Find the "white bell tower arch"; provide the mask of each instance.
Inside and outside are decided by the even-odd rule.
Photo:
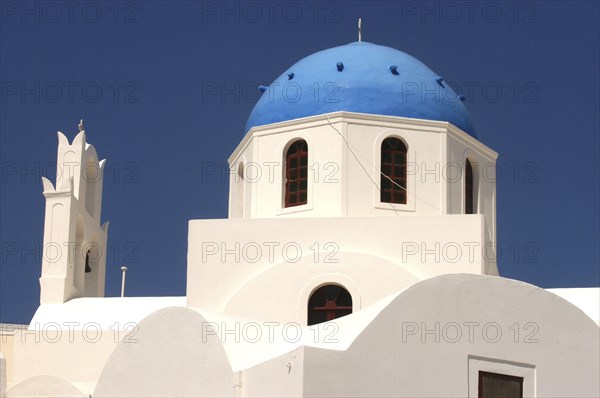
[[[45,198],[46,202],[42,267],[40,282],[40,303],[62,303],[77,297],[104,297],[108,221],[101,225],[102,181],[105,160],[99,161],[95,148],[87,142],[82,120],[79,125],[79,132],[70,145],[64,133],[58,132],[56,186],[46,178],[42,177]]]

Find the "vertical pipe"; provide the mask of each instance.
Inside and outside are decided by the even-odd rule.
[[[121,293],[121,297],[124,297],[125,295],[125,285],[127,268],[126,266],[122,266],[121,268],[122,274],[122,280]]]
[[[362,20],[360,17],[358,20],[358,41],[361,42],[362,40]]]

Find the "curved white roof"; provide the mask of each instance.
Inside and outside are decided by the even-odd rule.
[[[124,330],[126,323],[138,323],[147,316],[163,308],[186,305],[186,297],[96,297],[94,298],[79,298],[71,300],[63,304],[42,304],[37,310],[29,326],[28,330],[40,330],[46,325],[52,324],[56,328],[63,330],[82,330],[86,325],[93,324],[98,325],[101,330]]]
[[[600,327],[600,288],[558,288],[554,289],[544,289],[559,296],[577,307],[596,322]]]
[[[303,326],[293,323],[264,322],[195,308],[189,308],[202,315],[208,324],[203,324],[200,333],[217,335],[224,347],[233,370],[246,369],[304,346],[323,348],[335,350],[346,350],[372,321],[401,291],[383,299],[378,302],[351,315],[329,322],[311,326]],[[170,307],[186,307],[186,297],[114,297],[112,298],[77,298],[62,304],[43,304],[37,310],[29,326],[29,330],[43,330],[51,325],[53,329],[68,330],[83,330],[89,323],[102,330],[131,330],[131,323],[137,324],[150,315],[162,309]],[[255,341],[249,341],[258,332],[262,336]],[[251,337],[247,339],[239,337],[246,334]]]
[[[351,315],[329,322],[311,326],[265,322],[237,317],[237,316],[191,308],[203,316],[207,323],[201,333],[209,333],[208,324],[211,333],[219,336],[234,371],[251,367],[294,350],[302,346],[322,348],[336,351],[347,350],[379,313],[384,309],[402,292],[398,292],[383,299],[378,302]],[[78,298],[63,304],[44,304],[39,307],[29,326],[29,330],[41,330],[48,325],[65,330],[81,330],[88,324],[93,323],[103,330],[129,330],[128,323],[138,323],[155,312],[168,307],[186,307],[186,297],[116,297],[114,298]],[[576,288],[574,289],[545,289],[572,303],[598,324],[600,317],[600,288]],[[246,332],[253,337],[258,332],[263,336],[253,341],[248,341],[253,338],[235,338]]]

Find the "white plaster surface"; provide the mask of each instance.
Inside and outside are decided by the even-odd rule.
[[[199,396],[234,397],[233,373],[222,345],[214,336],[205,336],[201,332],[204,319],[200,314],[185,308],[169,308],[157,312],[140,323],[139,331],[135,337],[136,341],[129,343],[124,341],[120,343],[106,363],[93,395],[95,397],[195,397]]]
[[[41,398],[50,397],[73,398],[87,398],[89,395],[83,393],[69,382],[53,376],[44,375],[40,375],[29,378],[10,390],[7,395],[7,398]]]
[[[309,294],[328,278],[350,290],[354,285],[353,300],[361,306],[367,306],[420,280],[446,273],[485,273],[486,263],[483,253],[485,228],[482,215],[416,215],[408,217],[365,217],[193,220],[189,222],[187,293],[187,306],[218,312],[228,312],[241,317],[306,324],[306,303]]]
[[[0,398],[4,398],[6,396],[7,382],[7,377],[6,360],[3,356],[1,352],[0,353]]]
[[[476,374],[481,370],[524,376],[526,396],[551,397],[580,397],[597,396],[600,391],[597,375],[600,370],[599,328],[589,317],[558,296],[532,285],[504,278],[465,274],[453,274],[440,276],[423,281],[349,316],[316,326],[298,328],[303,338],[292,341],[281,333],[284,323],[267,326],[262,322],[215,313],[179,308],[163,309],[141,322],[136,344],[121,342],[107,363],[93,396],[156,396],[167,393],[178,396],[232,396],[239,393],[245,396],[347,396],[464,397],[476,390]],[[162,378],[176,381],[168,387],[157,381]],[[255,330],[262,327],[262,338],[254,340]],[[252,333],[242,332],[250,324],[255,325]],[[162,358],[159,365],[151,358]],[[270,327],[274,338],[268,337]]]
[[[41,304],[36,312],[29,326],[29,330],[41,330],[47,325],[57,326],[62,330],[80,330],[90,325],[99,325],[100,330],[125,330],[126,325],[132,323],[136,324],[149,315],[163,308],[177,306],[185,306],[185,297],[105,297],[101,298],[91,297],[72,299],[64,304]]]
[[[470,275],[444,275],[418,283],[396,297],[362,333],[346,351],[306,348],[304,352],[304,396],[341,396],[466,397],[476,381],[468,378],[469,358],[479,358],[491,363],[502,363],[507,373],[522,372],[522,368],[533,368],[536,397],[594,397],[600,395],[600,329],[590,318],[559,297],[529,284],[497,277]],[[472,325],[474,332],[471,340],[467,322]],[[457,338],[457,324],[462,334]]]
[[[309,117],[253,128],[249,131],[228,160],[233,172],[230,181],[229,218],[373,216],[394,216],[398,214],[463,214],[463,170],[466,153],[479,164],[481,170],[493,169],[498,154],[472,137],[448,123],[398,117],[371,115],[349,112],[337,112],[329,114]],[[408,204],[381,203],[379,196],[380,175],[379,171],[381,143],[386,137],[399,137],[408,146]],[[283,207],[284,159],[287,146],[297,139],[306,140],[308,147],[308,204],[287,209]],[[479,197],[482,204],[479,213],[484,214],[491,227],[495,222],[495,178],[482,179]],[[242,184],[235,171],[239,163],[243,163],[246,177]],[[491,228],[489,238],[494,239],[495,229]]]

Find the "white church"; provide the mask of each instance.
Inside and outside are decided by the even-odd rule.
[[[104,297],[108,224],[101,218],[103,162],[82,127],[73,140],[58,132],[57,182],[42,180],[46,205],[44,247],[73,248],[72,255],[44,256],[40,280],[40,305],[28,328],[2,331],[1,397],[382,397],[600,397],[600,364],[599,289],[545,289],[500,276],[496,261],[496,188],[494,172],[498,154],[478,140],[463,100],[440,76],[411,56],[391,48],[360,41],[314,53],[292,65],[267,87],[248,118],[245,135],[230,157],[229,219],[189,220],[186,297]]]

